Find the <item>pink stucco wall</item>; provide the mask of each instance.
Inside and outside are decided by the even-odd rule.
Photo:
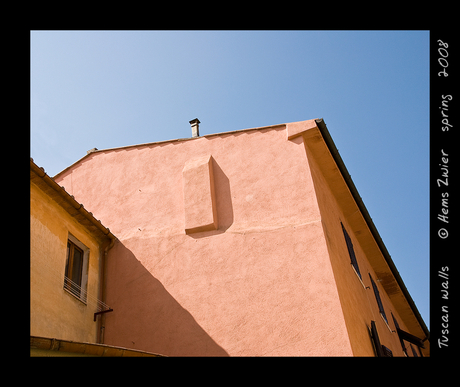
[[[265,129],[253,130],[97,152],[90,155],[57,177],[56,181],[81,202],[119,238],[107,260],[107,303],[115,310],[105,316],[105,343],[169,355],[242,356],[282,355],[349,356],[352,352],[328,252],[315,191],[302,137],[287,140],[286,127],[282,125]],[[212,165],[213,193],[217,230],[186,233],[186,215],[194,214],[190,204],[203,202],[184,197],[184,192],[193,192],[194,177],[185,176],[184,167],[195,160],[209,160]],[[196,170],[198,180],[207,174]]]

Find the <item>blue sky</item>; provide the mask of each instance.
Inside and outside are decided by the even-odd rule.
[[[391,256],[428,327],[429,321],[429,31],[31,31],[31,156],[51,177],[85,155],[87,150],[95,147],[101,149],[191,136],[189,119],[200,118],[200,135],[319,118],[323,118],[351,176]]]

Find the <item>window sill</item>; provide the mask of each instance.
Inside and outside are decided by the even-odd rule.
[[[366,287],[357,271],[356,270],[352,264],[351,266],[352,268],[357,277],[364,289],[366,289]]]
[[[394,331],[393,331],[384,317],[380,311],[379,313],[386,326],[390,332],[390,333],[394,333]]]
[[[73,293],[72,292],[72,291],[64,287],[64,291],[74,298],[79,301],[86,306],[87,304],[86,299],[80,297]]]

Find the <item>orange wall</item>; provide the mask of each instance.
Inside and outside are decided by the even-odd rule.
[[[394,356],[404,356],[391,313],[395,316],[401,329],[409,331],[396,311],[382,286],[377,282],[377,276],[371,266],[363,250],[351,229],[344,214],[319,168],[320,160],[315,160],[307,142],[306,150],[311,168],[322,221],[322,225],[327,242],[327,246],[330,257],[348,332],[354,356],[374,356],[374,352],[367,327],[370,327],[371,320],[375,321],[381,344],[391,349]],[[342,229],[341,222],[342,222],[352,241],[355,253],[362,278],[362,283],[353,269]],[[388,322],[388,326],[380,315],[377,303],[369,276],[369,272],[378,287]],[[409,356],[413,356],[409,343],[405,342]]]
[[[185,141],[168,142],[93,153],[55,179],[88,208],[120,239],[111,250],[107,265],[107,302],[115,311],[106,315],[105,343],[150,351],[167,355],[282,355],[347,356],[353,354],[342,312],[343,300],[339,298],[320,214],[303,142],[301,137],[287,141],[285,126],[210,136]],[[211,155],[218,230],[185,233],[184,167],[190,160]]]

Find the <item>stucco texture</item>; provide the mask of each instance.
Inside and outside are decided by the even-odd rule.
[[[355,202],[343,191],[348,189],[342,176],[335,172],[337,166],[331,162],[331,158],[325,147],[318,147],[317,143],[323,141],[321,137],[313,138],[311,134],[303,134],[308,137],[304,139],[305,149],[309,163],[321,217],[321,223],[327,243],[327,247],[341,304],[350,342],[354,356],[374,356],[375,352],[369,333],[371,321],[375,321],[380,343],[391,349],[393,356],[405,356],[394,324],[393,317],[397,320],[400,328],[407,332],[411,331],[395,305],[389,297],[382,284],[384,276],[376,270],[370,262],[371,256],[374,261],[379,260],[381,267],[385,261],[374,239],[369,237],[370,233],[365,221]],[[351,240],[361,276],[360,280],[352,265],[341,224],[343,224]],[[369,275],[370,274],[374,280],[378,289],[387,320],[380,315],[379,309]],[[410,349],[410,343],[405,342],[405,346]],[[385,270],[390,273],[388,265]],[[416,333],[423,338],[422,334]]]
[[[95,308],[82,302],[63,289],[66,260],[66,251],[69,232],[86,246],[89,250],[88,266],[83,269],[87,271],[88,279],[87,286],[88,296],[97,298],[99,290],[99,275],[100,243],[80,224],[58,204],[35,185],[30,183],[30,249],[31,253],[30,262],[30,334],[32,335],[86,342],[96,342],[97,336],[97,326],[93,319]]]
[[[94,213],[120,239],[111,250],[107,262],[107,303],[115,310],[105,316],[105,343],[174,356],[330,356],[352,356],[352,351],[330,260],[314,186],[302,137],[287,140],[286,127],[282,125],[265,129],[95,152],[56,177],[56,181]],[[184,184],[184,168],[190,160],[211,157],[217,229],[205,231],[196,228],[186,234],[187,191],[183,189],[191,180]]]

